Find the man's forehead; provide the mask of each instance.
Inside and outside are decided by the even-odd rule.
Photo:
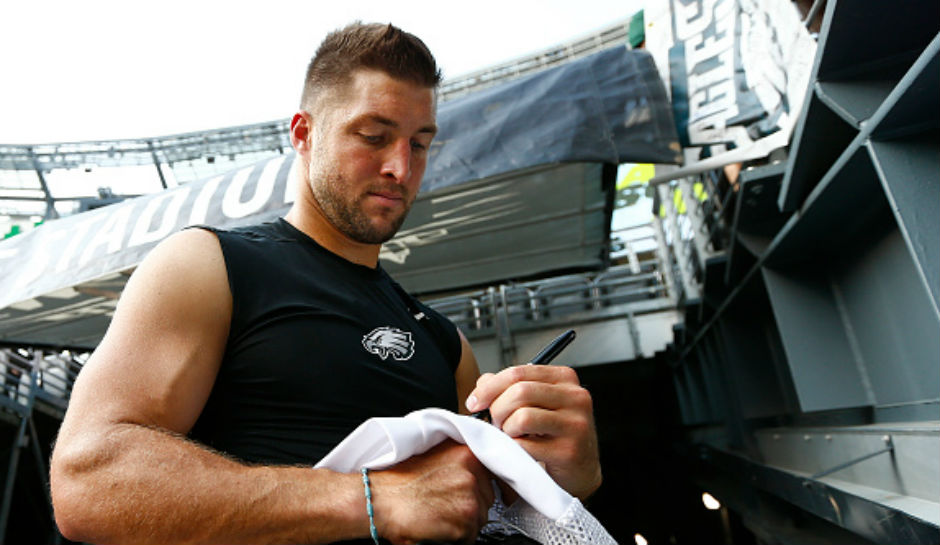
[[[372,121],[392,127],[400,128],[405,124],[418,126],[413,129],[417,132],[436,133],[436,93],[434,89],[405,80],[398,79],[376,70],[356,70],[345,85],[335,87],[323,95],[321,104],[328,112],[342,110],[346,119]]]

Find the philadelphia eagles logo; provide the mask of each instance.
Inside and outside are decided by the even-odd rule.
[[[382,360],[386,360],[390,356],[399,361],[405,361],[410,359],[414,353],[414,344],[411,333],[391,327],[385,326],[376,328],[362,338],[362,344],[368,352],[378,355]]]

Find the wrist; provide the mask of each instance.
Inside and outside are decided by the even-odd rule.
[[[380,545],[374,517],[374,508],[372,498],[371,484],[369,476],[369,470],[364,467],[361,470],[365,498],[366,500],[366,512],[369,522],[369,528],[370,536],[375,545]]]
[[[583,502],[586,502],[600,487],[603,481],[601,470],[599,466],[598,466],[594,474],[593,478],[584,483],[582,487],[573,494]]]
[[[329,481],[333,483],[328,489],[319,488],[309,491],[308,497],[313,501],[307,502],[310,507],[307,520],[308,524],[314,522],[322,529],[333,528],[331,541],[337,541],[369,538],[369,519],[367,514],[361,473],[341,473],[325,469],[316,469],[312,471],[331,474]]]

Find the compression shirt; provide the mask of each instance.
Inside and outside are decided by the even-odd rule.
[[[190,433],[191,438],[244,461],[269,464],[314,464],[362,422],[372,416],[402,416],[419,408],[436,407],[457,411],[455,371],[462,351],[456,327],[444,317],[411,297],[379,266],[374,269],[350,262],[322,247],[282,218],[270,223],[227,231],[210,228],[218,237],[225,261],[233,302],[231,325],[223,361],[205,408]]]

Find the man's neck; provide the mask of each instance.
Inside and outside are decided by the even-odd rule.
[[[348,261],[371,268],[376,268],[381,245],[365,244],[354,241],[338,230],[330,223],[316,207],[306,206],[298,199],[285,217],[286,221],[311,238],[324,248]]]

